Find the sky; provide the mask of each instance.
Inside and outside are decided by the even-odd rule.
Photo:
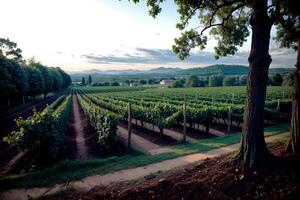
[[[34,57],[43,64],[51,66],[58,66],[67,71],[79,71],[92,69],[103,70],[115,70],[134,69],[145,70],[158,67],[179,67],[186,68],[207,66],[213,64],[248,64],[247,59],[250,46],[250,36],[236,55],[214,60],[213,48],[216,43],[215,39],[210,39],[205,50],[200,51],[196,49],[192,51],[190,57],[181,62],[171,50],[174,39],[180,35],[180,31],[175,28],[179,18],[172,0],[167,0],[162,6],[162,13],[154,19],[148,15],[148,10],[144,2],[137,4],[123,0],[4,0],[0,0],[0,17],[1,21],[0,32],[0,37],[7,38],[17,43],[22,50],[24,59]],[[272,39],[270,45],[270,53],[273,59],[271,67],[293,67],[296,62],[296,53],[290,49],[280,49]],[[195,19],[191,25],[197,25]],[[271,33],[274,34],[274,28]]]

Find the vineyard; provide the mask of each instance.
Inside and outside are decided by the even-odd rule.
[[[86,116],[94,127],[98,127],[93,122],[98,117],[106,116],[105,120],[111,117],[109,129],[115,130],[117,125],[117,120],[122,121],[127,121],[128,117],[128,105],[131,104],[131,116],[134,123],[142,128],[152,128],[153,131],[157,130],[160,135],[164,134],[165,129],[177,130],[176,134],[182,134],[184,129],[183,124],[185,119],[186,127],[198,130],[198,134],[210,134],[210,130],[219,129],[223,134],[232,130],[240,130],[243,120],[244,104],[245,96],[244,87],[238,87],[199,89],[190,88],[180,89],[163,89],[159,88],[142,90],[138,88],[134,91],[126,91],[126,88],[120,89],[124,92],[114,92],[112,88],[104,88],[87,87],[83,88],[75,88],[74,90],[78,95],[81,103],[86,111],[87,107],[98,108],[98,111],[93,110],[89,112],[85,111]],[[271,87],[268,91],[267,99],[265,109],[265,117],[266,125],[279,122],[289,118],[291,104],[290,100],[291,96],[291,92],[289,88],[279,87]],[[102,116],[92,116],[94,112]],[[174,139],[181,140],[174,136]]]
[[[0,186],[15,184],[14,179],[22,179],[22,175],[15,175],[12,180],[10,174],[18,174],[24,172],[31,174],[55,165],[61,163],[68,169],[64,160],[75,160],[75,167],[79,161],[90,160],[109,162],[113,161],[105,161],[118,156],[117,162],[124,165],[121,161],[129,156],[135,158],[144,155],[143,162],[154,162],[158,159],[167,159],[212,148],[219,145],[223,146],[239,141],[243,118],[245,94],[245,87],[187,88],[178,89],[151,87],[71,87],[55,95],[56,100],[40,111],[34,110],[30,117],[16,119],[17,128],[2,139],[5,143],[1,144],[3,160],[1,162],[2,175],[4,175],[0,181]],[[291,102],[291,87],[269,87],[267,93],[267,100],[265,106],[265,127],[272,127],[289,121]],[[105,167],[101,163],[98,167]],[[209,143],[212,147],[206,147]]]

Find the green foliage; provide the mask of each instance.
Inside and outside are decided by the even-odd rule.
[[[88,77],[88,84],[90,85],[92,82],[92,78],[90,74]]]
[[[116,133],[117,129],[118,119],[114,114],[106,110],[105,110],[93,105],[92,103],[88,103],[88,101],[80,96],[78,96],[78,101],[84,112],[85,116],[90,124],[95,130],[97,135],[98,143],[101,147],[109,151],[113,150],[115,146],[116,138]]]
[[[273,73],[272,80],[272,85],[277,86],[281,86],[281,85],[283,81],[283,80],[282,76],[278,73],[274,74]]]
[[[86,77],[82,77],[81,85],[82,83],[82,85],[86,85],[85,78]]]
[[[293,84],[293,73],[291,73],[289,74],[284,76],[283,79],[282,85],[285,86],[292,86]]]
[[[281,14],[278,21],[276,21],[277,30],[276,35],[274,38],[279,44],[281,48],[282,47],[292,48],[296,50],[300,48],[296,46],[299,39],[300,33],[299,18],[300,14],[299,9],[299,2],[296,0],[287,0],[285,1],[279,1],[279,2],[281,6]]]
[[[46,156],[46,158],[50,158],[55,159],[64,141],[63,131],[67,123],[68,115],[70,110],[71,100],[70,95],[62,104],[62,105],[53,112],[53,110],[48,108],[41,112],[34,111],[33,115],[26,119],[19,118],[16,121],[19,131],[14,131],[8,136],[4,138],[4,141],[10,144],[14,144],[21,150],[36,148],[41,156]]]
[[[34,62],[36,61],[32,60],[29,62],[29,66],[37,69],[41,72],[44,80],[44,89],[43,94],[47,95],[53,88],[53,83],[54,81],[48,68],[40,63],[38,62]]]
[[[110,85],[113,86],[119,86],[119,83],[118,82],[114,82]]]
[[[37,95],[42,94],[44,91],[44,78],[42,75],[42,74],[39,69],[33,67],[27,66],[29,67],[24,68],[26,72],[28,79],[29,88],[28,95],[34,97]]]
[[[238,77],[232,77],[226,76],[225,78],[224,76],[223,82],[223,86],[237,86],[239,83],[238,79],[236,78]]]
[[[172,87],[177,88],[183,88],[185,83],[185,80],[183,79],[179,79],[181,80],[177,80],[173,81],[172,86]]]
[[[247,76],[245,75],[241,75],[243,76],[239,76],[239,85],[241,86],[245,86],[247,83]]]
[[[15,85],[12,80],[11,74],[9,72],[7,62],[9,62],[5,59],[0,57],[0,89],[1,93],[0,94],[1,100],[2,98],[7,99],[12,92],[10,91],[14,91],[16,86]]]
[[[226,87],[204,88],[176,88],[164,89],[152,88],[140,90],[129,90],[133,87],[110,87],[110,89],[101,87],[87,87],[78,89],[85,99],[102,108],[110,111],[114,113],[120,118],[126,120],[127,118],[127,108],[128,102],[132,102],[132,117],[143,122],[147,122],[156,126],[163,131],[163,129],[177,125],[183,122],[183,115],[182,111],[183,99],[183,94],[187,94],[187,122],[192,126],[199,124],[209,127],[210,123],[215,119],[219,119],[227,123],[228,113],[229,106],[232,110],[232,119],[238,123],[243,123],[243,118],[245,95],[245,87]],[[267,97],[266,107],[270,110],[265,111],[272,114],[265,116],[269,120],[274,118],[274,113],[276,117],[287,114],[290,110],[283,108],[286,107],[284,102],[290,103],[290,99],[283,99],[291,96],[290,88],[282,87],[271,87]],[[282,99],[280,105],[280,110],[277,106],[277,99]],[[285,91],[285,96],[282,95],[282,91]]]
[[[147,82],[146,80],[140,80],[140,84],[144,85],[148,83]]]
[[[217,41],[217,45],[215,48],[215,57],[218,58],[221,56],[231,55],[237,52],[238,46],[242,46],[249,34],[248,25],[248,17],[250,13],[249,9],[243,9],[246,7],[250,7],[256,4],[251,1],[221,1],[217,0],[201,1],[191,1],[175,0],[174,2],[177,6],[177,11],[180,17],[176,26],[181,32],[189,27],[189,22],[195,17],[199,21],[199,26],[183,32],[180,37],[175,39],[175,45],[172,46],[174,53],[178,54],[179,58],[183,59],[189,56],[190,50],[197,47],[201,50],[204,49],[207,43],[207,36],[204,34],[206,30],[210,30],[209,34],[213,36]],[[161,12],[160,4],[165,0],[145,0],[149,8],[149,13],[153,18]],[[140,0],[132,0],[136,3]],[[199,27],[202,30],[198,31]]]
[[[52,90],[57,90],[61,88],[63,88],[64,80],[63,81],[63,76],[58,69],[60,68],[49,68],[50,75],[52,79],[53,83],[52,88]]]
[[[210,76],[209,79],[208,85],[209,87],[213,87],[222,86],[223,80],[223,76],[213,75],[214,76]]]
[[[186,84],[187,87],[198,87],[200,85],[200,81],[198,77],[195,75],[191,75],[193,76],[189,76],[187,79]]]
[[[57,90],[59,89],[68,87],[71,83],[71,79],[69,75],[68,75],[59,68],[50,68],[36,62],[34,58],[30,59],[27,65],[23,62],[21,54],[21,50],[17,47],[16,43],[9,40],[0,38],[0,86],[1,92],[0,97],[2,97],[0,100],[1,103],[8,100],[17,105],[22,100],[28,99],[26,97],[30,96],[34,98],[38,95],[42,94],[46,95],[51,91]]]
[[[17,47],[17,43],[14,42],[9,40],[9,39],[0,38],[0,58],[3,57],[1,58],[5,57],[5,58],[14,60],[18,62],[23,62],[22,57],[22,53],[21,49]]]

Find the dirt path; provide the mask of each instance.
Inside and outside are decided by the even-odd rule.
[[[73,95],[72,100],[73,101],[72,108],[73,109],[72,116],[71,115],[73,124],[72,125],[75,131],[76,135],[77,156],[78,159],[84,160],[89,159],[88,148],[86,144],[86,139],[84,135],[84,124],[87,124],[83,122],[85,120],[80,111],[80,109],[78,101],[76,95]]]
[[[142,151],[146,154],[152,155],[161,153],[165,152],[170,151],[170,148],[166,147],[162,147],[147,140],[132,132],[131,135],[131,141],[132,147]],[[128,138],[128,130],[120,126],[118,126],[118,130],[117,133],[119,137],[123,140],[125,144],[127,144]]]
[[[28,151],[27,149],[26,151],[22,152],[18,152],[17,155],[14,156],[6,165],[1,167],[0,170],[0,174],[5,174],[11,171],[13,168],[18,162]]]
[[[233,151],[238,149],[239,144],[235,144],[216,149],[201,153],[197,153],[184,156],[169,160],[167,160],[145,166],[130,169],[122,170],[116,172],[110,173],[103,175],[95,175],[82,179],[82,180],[70,182],[67,186],[64,184],[58,184],[50,188],[12,189],[1,194],[0,198],[4,200],[6,199],[23,200],[27,199],[28,195],[32,197],[39,197],[47,193],[47,195],[56,193],[57,192],[72,188],[76,190],[80,190],[87,191],[91,189],[96,186],[103,185],[108,185],[117,182],[124,181],[128,181],[137,179],[142,178],[152,173],[161,172],[185,166],[186,165],[197,162],[202,161],[207,158],[210,158],[222,155]],[[269,143],[277,140],[281,138],[281,134],[273,136],[266,137],[266,142]]]
[[[163,135],[164,134],[178,141],[182,141],[183,137],[183,134],[180,133],[176,131],[165,128],[163,131]],[[153,130],[153,125],[149,123],[144,122],[144,128],[146,128],[150,130]],[[189,142],[196,142],[199,140],[189,137],[190,136],[186,136],[186,140]],[[155,131],[159,133],[159,129],[155,126],[154,127],[154,131]],[[137,120],[138,124],[141,124],[140,120]],[[133,122],[135,121],[134,119]]]

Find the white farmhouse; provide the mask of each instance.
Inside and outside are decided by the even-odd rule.
[[[160,85],[167,87],[171,87],[173,82],[172,80],[161,80],[160,83]]]

